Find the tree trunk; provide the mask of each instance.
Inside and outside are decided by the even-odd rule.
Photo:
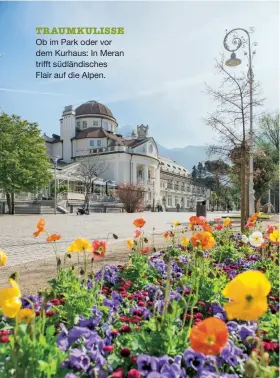
[[[245,228],[246,220],[245,218],[246,214],[246,199],[247,195],[246,194],[247,190],[246,185],[246,151],[244,147],[242,145],[241,164],[240,170],[241,178],[240,176],[241,189],[240,203],[241,213],[241,231],[243,232]]]
[[[10,193],[6,193],[6,197],[7,201],[8,210],[9,216],[12,212],[11,211],[11,197]]]
[[[13,193],[11,193],[11,214],[14,215],[15,213],[15,194]]]
[[[257,199],[256,198],[255,205],[255,210],[257,213],[260,212],[261,198]]]

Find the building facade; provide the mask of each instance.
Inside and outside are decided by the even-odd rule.
[[[194,208],[197,200],[207,200],[210,195],[205,189],[192,186],[189,171],[168,158],[159,156],[157,145],[154,139],[148,135],[149,127],[144,125],[138,125],[135,131],[133,131],[130,138],[125,138],[118,133],[118,123],[111,111],[106,106],[95,101],[90,101],[74,109],[72,105],[65,107],[60,120],[60,135],[45,136],[47,153],[51,157],[59,157],[59,169],[57,178],[65,182],[65,178],[79,186],[77,175],[77,164],[83,160],[102,161],[107,163],[107,169],[100,175],[99,180],[106,182],[110,181],[117,185],[128,183],[141,185],[145,190],[145,206],[160,205],[167,209],[179,207],[183,209],[189,209]],[[73,191],[73,184],[71,190]]]

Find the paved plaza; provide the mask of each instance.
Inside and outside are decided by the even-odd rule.
[[[138,217],[143,217],[147,222],[144,229],[147,235],[155,234],[159,234],[168,229],[173,221],[177,220],[183,223],[187,223],[190,216],[195,215],[195,213],[186,212],[178,213],[165,212],[159,213],[144,212],[144,213],[129,214],[125,213],[116,214],[110,213],[106,214],[100,213],[94,213],[87,216],[78,216],[74,214],[61,215],[63,214],[53,215],[47,214],[43,216],[46,222],[46,228],[49,233],[61,233],[62,239],[57,243],[59,251],[64,253],[67,247],[75,238],[80,237],[86,238],[91,241],[95,239],[106,239],[109,233],[115,233],[120,238],[115,241],[111,239],[111,243],[120,243],[132,236],[134,229],[133,220]],[[41,235],[37,238],[33,238],[32,234],[36,229],[36,224],[40,216],[36,215],[16,215],[14,216],[0,216],[0,248],[4,250],[8,256],[8,265],[10,267],[48,258],[53,256],[53,251],[51,246],[45,242],[45,235]],[[222,213],[209,212],[207,216],[207,220],[213,220],[214,218],[222,215]]]

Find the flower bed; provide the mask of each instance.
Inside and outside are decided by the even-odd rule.
[[[194,232],[189,241],[185,235],[186,229],[175,221],[172,228],[163,234],[167,247],[148,255],[152,248],[144,233],[145,220],[137,219],[134,223],[136,228],[134,237],[126,242],[130,257],[128,264],[115,266],[104,265],[100,271],[94,273],[94,262],[105,257],[107,241],[76,239],[69,247],[63,260],[58,253],[55,242],[62,237],[57,234],[47,235],[46,241],[53,246],[57,261],[57,276],[50,281],[49,288],[36,296],[25,296],[21,293],[16,274],[10,279],[11,286],[0,290],[0,307],[3,315],[0,325],[0,376],[4,378],[39,378],[60,377],[73,378],[80,377],[147,378],[278,377],[279,373],[277,366],[279,353],[278,334],[278,286],[278,256],[279,234],[278,228],[269,226],[266,230],[259,230],[258,214],[253,214],[248,223],[253,223],[246,234],[233,234],[230,219],[216,219],[214,224],[209,224],[204,217],[191,217],[189,228]],[[33,237],[38,237],[46,232],[44,219],[40,219]],[[7,262],[6,254],[0,250],[0,266]]]

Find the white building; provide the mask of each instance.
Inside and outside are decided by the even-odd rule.
[[[48,156],[60,156],[58,178],[65,182],[65,178],[72,182],[79,181],[75,177],[77,170],[77,163],[84,158],[96,159],[108,162],[108,168],[101,176],[104,181],[110,180],[118,185],[126,183],[140,184],[146,189],[145,200],[145,205],[161,204],[168,208],[175,208],[177,204],[186,209],[194,207],[196,200],[206,199],[207,192],[202,188],[195,188],[191,185],[190,174],[186,169],[167,158],[159,157],[157,145],[154,139],[148,135],[148,126],[139,125],[128,140],[118,133],[118,123],[111,111],[104,105],[94,101],[90,101],[74,109],[72,106],[65,107],[60,122],[60,136],[54,134],[51,138],[45,135]]]

